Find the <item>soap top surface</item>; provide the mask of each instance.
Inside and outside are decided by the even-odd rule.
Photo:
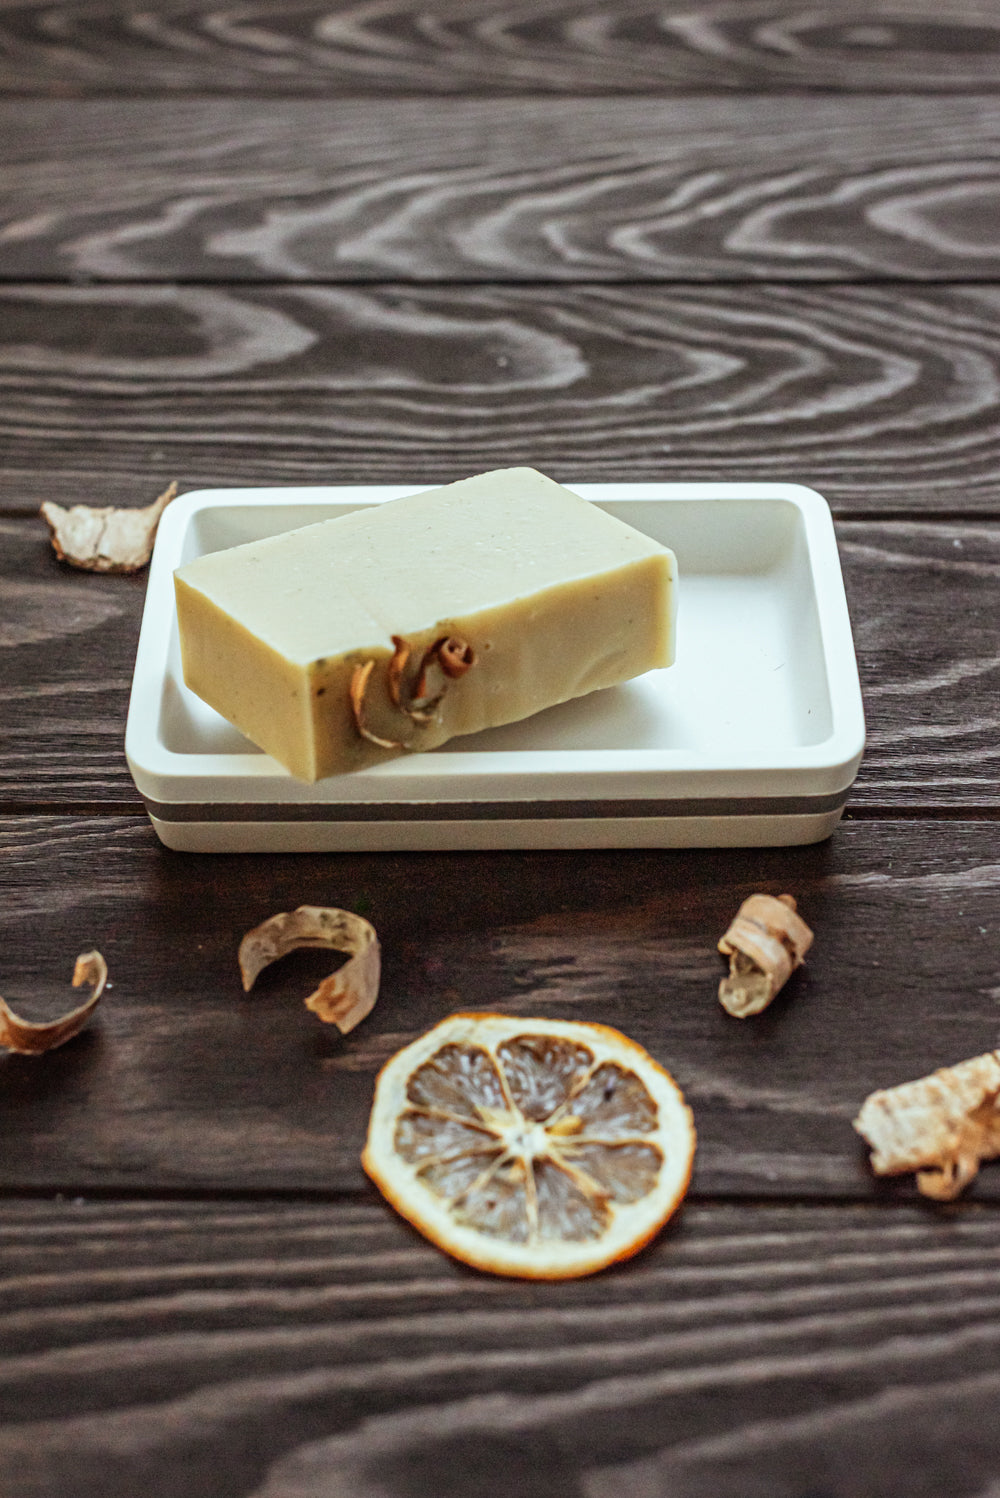
[[[668,549],[529,467],[487,473],[220,552],[205,554],[178,570],[177,575],[287,658],[305,663],[319,656],[378,644],[391,648],[391,635],[415,633],[445,620],[481,612],[546,589],[598,575],[653,555],[670,555]]]

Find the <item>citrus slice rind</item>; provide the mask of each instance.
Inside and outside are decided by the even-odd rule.
[[[382,1193],[413,1226],[456,1259],[494,1273],[540,1279],[560,1279],[589,1274],[636,1253],[660,1230],[682,1199],[689,1181],[695,1146],[693,1119],[674,1080],[645,1050],[619,1032],[598,1024],[482,1014],[455,1014],[393,1056],[379,1074],[362,1164]]]

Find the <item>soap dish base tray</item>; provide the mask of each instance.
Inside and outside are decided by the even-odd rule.
[[[475,850],[658,849],[791,846],[820,842],[832,834],[842,815],[842,808],[834,812],[808,815],[581,818],[571,822],[558,819],[510,819],[503,822],[459,821],[334,822],[169,821],[150,813],[151,824],[164,846],[178,851],[199,853],[378,852],[461,851]]]

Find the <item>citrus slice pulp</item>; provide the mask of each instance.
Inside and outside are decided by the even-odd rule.
[[[481,1014],[456,1014],[396,1053],[379,1073],[362,1164],[385,1197],[425,1236],[459,1260],[494,1273],[538,1279],[560,1279],[588,1274],[635,1253],[654,1236],[682,1200],[689,1181],[695,1145],[694,1121],[673,1079],[644,1049],[617,1031],[599,1024]]]

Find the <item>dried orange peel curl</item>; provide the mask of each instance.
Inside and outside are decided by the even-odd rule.
[[[417,666],[412,683],[406,683],[413,647],[404,637],[392,635],[394,651],[386,670],[386,693],[393,709],[407,719],[407,733],[414,726],[419,729],[431,724],[451,682],[459,679],[476,664],[477,656],[472,646],[460,638],[445,635],[438,638],[424,652]],[[348,696],[355,729],[360,737],[380,747],[397,750],[411,749],[417,747],[411,736],[404,739],[387,737],[373,731],[367,721],[366,701],[376,662],[372,659],[356,665],[350,679]],[[430,679],[439,674],[437,689],[432,692]]]
[[[378,996],[380,977],[380,946],[373,926],[358,914],[332,907],[299,906],[295,911],[276,914],[246,934],[240,945],[238,956],[244,991],[249,992],[263,968],[294,950],[305,948],[324,948],[351,954],[348,962],[324,980],[303,1002],[323,1021],[336,1024],[342,1033],[348,1033],[371,1011]]]
[[[797,914],[795,898],[787,893],[776,897],[765,894],[754,894],[744,901],[730,926],[718,943],[718,950],[730,959],[730,973],[719,985],[719,1001],[729,1014],[742,1018],[757,1014],[768,1006],[797,967],[801,965],[813,941],[813,932]]]
[[[379,1073],[362,1165],[387,1199],[427,1238],[459,1260],[489,1272],[543,1281],[587,1275],[636,1253],[660,1230],[687,1192],[695,1146],[694,1121],[672,1077],[636,1043],[613,1029],[597,1024],[472,1013],[454,1015],[397,1053]]]
[[[176,497],[178,486],[174,481],[152,504],[143,508],[96,507],[80,504],[67,509],[51,501],[44,501],[39,509],[48,526],[53,547],[59,559],[79,569],[104,573],[129,573],[139,571],[149,562],[159,521],[164,509]]]
[[[915,1171],[917,1188],[927,1197],[945,1202],[954,1199],[974,1178],[981,1162],[1000,1155],[1000,1050],[980,1055],[916,1080],[870,1094],[853,1125],[872,1148],[871,1165],[876,1174],[885,1175]]]
[[[25,1055],[39,1055],[62,1045],[77,1035],[86,1023],[100,999],[107,981],[107,965],[100,952],[94,950],[81,954],[76,960],[72,980],[74,988],[89,983],[92,991],[89,998],[82,1004],[53,1021],[40,1023],[27,1021],[18,1016],[0,997],[0,1047]]]

